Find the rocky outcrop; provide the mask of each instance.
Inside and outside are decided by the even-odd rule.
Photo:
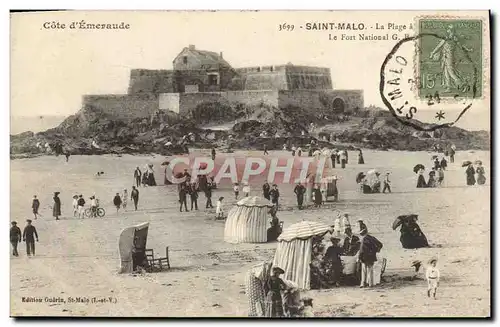
[[[240,106],[227,121],[239,116],[240,120],[229,130],[211,130],[202,128],[204,124],[210,122],[210,116],[200,116],[201,122],[192,117],[183,119],[174,113],[163,113],[149,119],[138,119],[118,122],[97,109],[86,107],[76,114],[67,118],[58,127],[39,133],[26,132],[11,136],[11,157],[33,156],[45,153],[44,144],[48,143],[53,147],[61,144],[64,153],[90,155],[109,153],[118,154],[130,153],[135,154],[157,153],[167,155],[186,153],[188,146],[205,148],[216,147],[220,149],[262,149],[266,144],[269,149],[282,149],[284,144],[305,147],[313,141],[319,146],[334,146],[338,149],[360,147],[377,149],[416,150],[429,150],[438,145],[444,148],[453,143],[459,150],[472,149],[488,150],[490,146],[490,133],[485,131],[469,131],[454,127],[440,129],[433,132],[419,131],[400,123],[387,111],[362,111],[350,116],[335,116],[315,115],[295,107],[280,109],[263,106],[244,108]],[[221,116],[213,117],[220,122]],[[94,141],[98,148],[92,145]]]

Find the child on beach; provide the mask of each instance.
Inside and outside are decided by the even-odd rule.
[[[238,183],[235,183],[233,189],[236,201],[237,199],[238,201],[239,191],[239,187]]]
[[[216,219],[224,219],[223,202],[224,197],[220,197],[218,201],[217,200],[216,209]]]
[[[73,198],[72,207],[73,205],[73,214],[75,218],[78,213],[78,195],[74,195]]]
[[[128,198],[128,193],[127,189],[124,189],[122,199],[122,206],[124,210],[126,209]]]
[[[439,285],[440,273],[439,269],[437,267],[437,259],[431,259],[429,262],[429,266],[427,267],[426,274],[426,278],[428,285],[427,295],[430,297],[432,291],[433,298],[436,299],[436,295],[437,289]]]

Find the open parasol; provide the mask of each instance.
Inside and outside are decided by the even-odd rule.
[[[367,172],[367,175],[373,175],[378,173],[379,174],[378,170],[374,169],[370,170]]]
[[[392,225],[392,229],[395,230],[406,221],[410,221],[412,220],[416,221],[418,219],[418,215],[414,214],[409,214],[411,215],[404,215],[398,216],[395,220]]]
[[[314,236],[322,236],[328,232],[331,232],[332,230],[331,226],[318,222],[307,221],[303,221],[292,225],[285,229],[282,234],[278,237],[278,241],[291,241],[294,239],[307,239]]]
[[[414,166],[413,171],[416,173],[422,169],[423,170],[425,170],[425,166],[421,164],[416,164],[418,165]]]
[[[465,161],[462,163],[462,167],[466,167],[473,164],[472,163],[471,161]]]
[[[168,166],[170,163],[169,161],[165,161],[160,165],[164,166]]]
[[[365,172],[361,172],[357,174],[356,179],[356,183],[359,183],[367,176],[363,173]]]
[[[482,165],[482,161],[481,160],[477,160],[476,159],[475,164],[480,165]]]

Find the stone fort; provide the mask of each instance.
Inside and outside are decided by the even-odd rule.
[[[295,106],[308,110],[341,114],[355,111],[364,107],[363,90],[333,90],[330,69],[321,67],[297,66],[290,63],[285,65],[238,68],[234,68],[223,58],[223,54],[209,51],[199,50],[192,44],[182,50],[173,60],[173,70],[131,69],[128,94],[96,95],[83,95],[83,106],[98,109],[116,119],[125,119],[146,118],[158,112],[170,110],[184,116],[197,106],[206,102],[215,102],[231,104],[241,103],[250,106],[263,104],[280,108]]]

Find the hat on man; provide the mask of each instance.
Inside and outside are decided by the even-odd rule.
[[[29,223],[31,223],[33,221],[30,219],[25,220]]]
[[[337,243],[341,240],[339,238],[335,237],[331,237],[330,240],[332,243]]]
[[[17,222],[16,221],[12,221],[11,224],[13,225],[17,225]]]
[[[435,262],[437,263],[437,259],[436,258],[432,258],[429,260],[429,264],[431,264]]]
[[[357,222],[363,222],[363,220],[362,219],[358,219]]]
[[[273,267],[272,269],[273,273],[283,274],[285,273],[284,270],[279,267]]]

